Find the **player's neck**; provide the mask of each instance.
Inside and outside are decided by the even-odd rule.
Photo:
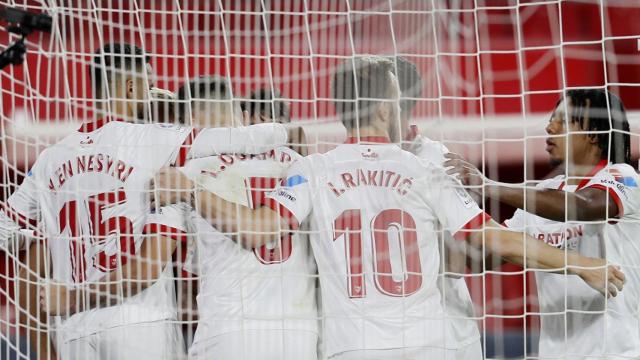
[[[129,122],[134,122],[134,117],[130,116],[127,105],[121,102],[113,101],[108,104],[102,104],[97,106],[96,111],[96,119],[112,118],[122,120]]]
[[[388,138],[389,134],[385,131],[374,127],[362,127],[359,129],[349,129],[347,132],[347,136],[350,138],[362,138],[383,137]]]
[[[599,148],[591,152],[587,153],[571,162],[569,165],[567,170],[569,178],[568,184],[576,183],[575,184],[580,183],[584,177],[588,176],[598,164],[602,161],[601,154]]]

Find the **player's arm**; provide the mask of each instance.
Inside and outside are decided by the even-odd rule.
[[[277,123],[265,123],[242,127],[232,128],[216,128],[194,129],[191,133],[187,135],[183,143],[178,150],[173,163],[174,166],[183,166],[188,159],[210,156],[229,153],[256,154],[264,152],[287,143],[288,135],[288,131],[286,127]]]
[[[616,296],[618,291],[622,290],[625,279],[624,275],[616,266],[608,265],[606,259],[601,259],[586,257],[575,252],[558,249],[539,241],[524,233],[507,230],[491,219],[487,219],[483,231],[474,231],[468,237],[468,241],[475,247],[493,255],[498,256],[509,262],[527,267],[526,268],[548,270],[563,273],[565,269],[567,273],[579,276],[590,286],[606,296]]]
[[[48,271],[46,257],[47,251],[45,243],[34,241],[29,246],[24,257],[24,262],[19,262],[19,267],[15,284],[15,291],[17,295],[18,309],[18,321],[20,328],[26,328],[29,336],[28,341],[31,347],[36,349],[39,359],[54,360],[58,358],[50,336],[50,329],[48,326],[48,317],[39,303],[38,290],[38,285],[41,279],[45,278]]]
[[[46,312],[50,315],[69,315],[94,308],[101,308],[118,304],[125,298],[132,297],[152,285],[159,278],[170,259],[177,243],[173,238],[157,234],[150,235],[142,242],[140,251],[134,255],[129,255],[126,263],[96,282],[88,282],[76,288],[70,288],[60,283],[50,283],[40,288],[40,301]]]
[[[622,287],[624,280],[624,276],[615,266],[607,266],[606,259],[599,259],[587,258],[577,254],[552,247],[523,233],[510,231],[502,227],[484,213],[464,190],[459,183],[444,173],[444,169],[433,167],[429,170],[430,178],[418,179],[418,189],[426,189],[424,199],[433,209],[440,209],[436,213],[445,230],[451,231],[456,238],[467,241],[485,254],[499,257],[513,263],[531,268],[555,271],[565,271],[580,276],[584,281],[596,290],[604,294],[615,296]]]
[[[588,187],[572,193],[559,190],[533,188],[529,187],[525,188],[508,186],[490,181],[474,166],[456,154],[449,153],[444,156],[448,159],[443,165],[449,168],[446,173],[455,175],[466,185],[470,186],[470,190],[480,195],[486,196],[517,208],[524,209],[528,212],[548,219],[561,222],[568,221],[589,221],[604,220],[618,215],[620,210],[616,201],[616,197],[601,188]]]

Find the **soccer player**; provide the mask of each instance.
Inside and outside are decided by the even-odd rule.
[[[277,89],[263,89],[254,90],[250,95],[250,100],[244,104],[244,110],[249,112],[250,124],[270,123],[275,122],[288,125],[291,121],[291,112],[289,103],[282,99],[282,93]],[[307,155],[306,141],[302,127],[296,129],[292,129],[289,133],[289,145],[292,150],[301,155]]]
[[[210,155],[222,152],[259,152],[286,141],[286,131],[281,127],[269,124],[241,129],[193,129],[185,127],[133,123],[148,113],[148,58],[140,48],[126,44],[111,44],[104,47],[95,58],[91,68],[91,77],[96,105],[97,120],[85,123],[76,131],[42,153],[17,191],[8,200],[4,212],[14,220],[42,224],[51,258],[51,282],[41,289],[41,301],[50,315],[56,316],[56,352],[63,359],[140,359],[179,358],[183,351],[179,334],[171,321],[175,319],[175,303],[172,284],[165,265],[182,234],[168,225],[166,217],[159,213],[147,217],[149,209],[148,185],[156,170],[165,165],[182,165],[189,157]],[[142,233],[162,235],[145,239]]]
[[[447,345],[456,349],[456,359],[464,360],[483,359],[483,354],[479,329],[474,319],[475,315],[474,306],[464,277],[443,276],[438,278],[438,286],[442,293],[443,307],[447,316],[446,321],[447,327],[450,331],[445,339]],[[422,81],[421,76],[415,64],[402,56],[390,59],[394,64],[396,74],[401,94],[399,103],[400,109],[400,130],[403,148],[424,161],[441,167],[445,160],[444,154],[449,152],[445,145],[438,141],[434,141],[419,133],[416,125],[411,123],[411,116],[417,100],[422,95]],[[457,274],[464,274],[467,254],[472,249],[465,249],[465,242],[456,242],[448,232],[443,232],[445,267],[448,273]]]
[[[546,148],[552,164],[566,169],[566,173],[541,182],[534,188],[521,189],[502,185],[486,180],[476,168],[456,155],[447,155],[450,159],[446,164],[468,184],[479,185],[486,181],[483,194],[519,208],[513,217],[505,222],[508,227],[528,232],[533,237],[559,249],[571,250],[586,256],[601,258],[621,266],[628,279],[624,292],[614,299],[606,299],[575,277],[536,271],[541,317],[539,352],[540,358],[559,358],[582,359],[586,357],[611,358],[640,358],[640,333],[637,306],[640,299],[640,252],[636,237],[640,230],[640,193],[638,186],[640,179],[630,163],[630,144],[629,125],[622,102],[616,95],[601,89],[568,90],[558,103],[546,128],[549,135]],[[474,187],[475,191],[482,195],[482,187]]]
[[[276,89],[272,90],[263,88],[253,91],[250,95],[250,99],[246,105],[244,110],[249,112],[251,124],[276,122],[281,123],[288,123],[291,121],[290,114],[290,108],[287,102],[278,99],[282,98],[280,91]]]
[[[231,235],[220,232],[194,211],[188,222],[189,232],[196,233],[197,245],[192,247],[185,264],[185,270],[198,275],[200,280],[198,298],[199,320],[193,343],[189,350],[189,357],[193,359],[316,359],[317,327],[317,313],[315,301],[315,263],[311,256],[309,243],[300,239],[300,234],[282,238],[274,236],[273,241],[255,249],[244,249],[230,239]],[[272,190],[292,162],[301,156],[286,147],[282,146],[258,155],[232,154],[190,160],[182,170],[199,185],[233,202],[256,208],[265,202],[265,191]],[[220,121],[218,126],[232,126],[237,123],[238,110],[233,103],[229,83],[222,77],[197,78],[188,84],[191,95],[192,120],[195,125],[211,116],[198,116],[212,111]],[[170,206],[162,208],[164,213],[173,211],[176,219],[180,219],[180,208]],[[246,186],[257,191],[247,196],[244,183],[245,179],[251,183]],[[189,112],[183,109],[182,116]]]
[[[323,304],[325,356],[336,359],[406,359],[443,358],[455,355],[456,349],[445,348],[441,295],[436,283],[440,267],[437,232],[440,227],[478,246],[486,245],[488,252],[520,264],[526,260],[530,266],[552,269],[570,264],[569,271],[580,276],[593,287],[607,294],[615,292],[604,288],[609,280],[621,289],[624,276],[613,266],[607,267],[604,261],[564,252],[515,232],[501,230],[441,168],[423,161],[388,141],[397,136],[399,91],[390,60],[374,57],[348,59],[334,75],[333,88],[337,111],[350,136],[346,143],[325,154],[314,154],[299,160],[288,169],[285,183],[269,194],[268,206],[253,210],[248,208],[230,209],[226,203],[209,192],[197,192],[197,203],[200,213],[222,231],[240,233],[240,243],[247,247],[259,247],[273,240],[273,234],[295,232],[303,221],[310,221],[310,238],[319,273]],[[259,225],[252,221],[255,217],[272,220]],[[471,230],[484,224],[488,225],[484,232]]]

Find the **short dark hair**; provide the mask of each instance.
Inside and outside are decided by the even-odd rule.
[[[630,127],[622,100],[616,95],[606,90],[600,89],[573,89],[565,91],[565,98],[569,98],[571,103],[568,119],[573,122],[578,122],[582,130],[598,132],[591,135],[598,139],[598,145],[601,150],[601,159],[607,159],[612,163],[624,163],[631,164]],[[585,129],[586,116],[587,112],[589,120]],[[557,102],[558,106],[562,99]],[[610,142],[610,133],[612,137]]]
[[[139,47],[126,43],[112,43],[106,45],[95,54],[93,61],[90,67],[90,74],[92,82],[92,89],[95,97],[100,98],[104,97],[104,91],[111,80],[114,74],[125,73],[128,71],[144,69],[144,65],[150,61],[150,57]]]
[[[390,99],[390,83],[393,70],[393,63],[388,59],[372,56],[344,60],[333,75],[332,88],[332,95],[336,111],[347,129],[356,128],[359,121],[360,126],[368,126],[373,119],[373,115],[378,105],[386,99]]]
[[[177,97],[179,101],[178,108],[178,118],[181,123],[186,123],[188,119],[187,108],[187,102],[191,102],[191,106],[195,106],[200,99],[208,99],[231,100],[232,96],[231,88],[230,84],[226,78],[218,75],[213,75],[211,76],[202,76],[191,80],[180,87],[177,92]]]
[[[250,99],[247,103],[243,104],[243,110],[248,111],[250,116],[259,115],[274,119],[281,118],[285,119],[286,122],[290,122],[290,109],[288,104],[286,101],[276,100],[282,98],[280,91],[277,89],[270,90],[271,89],[261,88],[250,93]]]
[[[400,105],[402,112],[410,115],[416,104],[415,98],[420,98],[422,95],[422,78],[415,64],[404,57],[397,56],[390,60],[395,61],[395,71],[401,93]]]

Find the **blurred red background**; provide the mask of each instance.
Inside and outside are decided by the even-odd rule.
[[[98,1],[100,8],[80,7],[81,1],[65,1],[66,7],[55,9],[58,25],[54,34],[30,36],[31,50],[23,66],[5,69],[0,75],[2,120],[6,125],[20,109],[37,121],[82,120],[91,117],[87,65],[96,49],[108,42],[124,41],[141,45],[152,55],[159,86],[173,90],[190,77],[209,74],[230,74],[236,96],[241,98],[257,87],[278,87],[291,102],[293,120],[333,117],[333,108],[329,100],[329,81],[332,70],[343,58],[356,54],[401,54],[417,64],[423,78],[423,95],[413,115],[422,118],[467,118],[483,115],[485,119],[500,114],[514,114],[526,121],[530,114],[549,113],[564,88],[582,86],[605,86],[619,94],[629,110],[640,108],[636,87],[640,82],[638,43],[640,36],[640,6],[624,0],[551,2],[515,0],[441,1],[404,0],[300,1],[290,0],[268,1],[264,10],[260,1],[221,1],[200,1]],[[530,277],[525,290],[523,275],[486,275],[469,283],[488,331],[525,330],[537,321],[532,317],[525,318],[525,310],[535,310],[535,290]],[[498,181],[523,182],[523,164],[498,164]],[[488,209],[495,218],[505,220],[513,211],[495,204]],[[4,183],[18,184],[20,177],[11,171],[3,173]],[[534,172],[538,178],[551,170],[544,164],[534,164]],[[34,11],[42,10],[37,1],[15,1],[29,6]],[[4,161],[23,169],[30,166],[5,157]],[[5,31],[0,31],[0,44],[7,45],[10,40]],[[520,271],[516,266],[504,266],[503,271]]]

